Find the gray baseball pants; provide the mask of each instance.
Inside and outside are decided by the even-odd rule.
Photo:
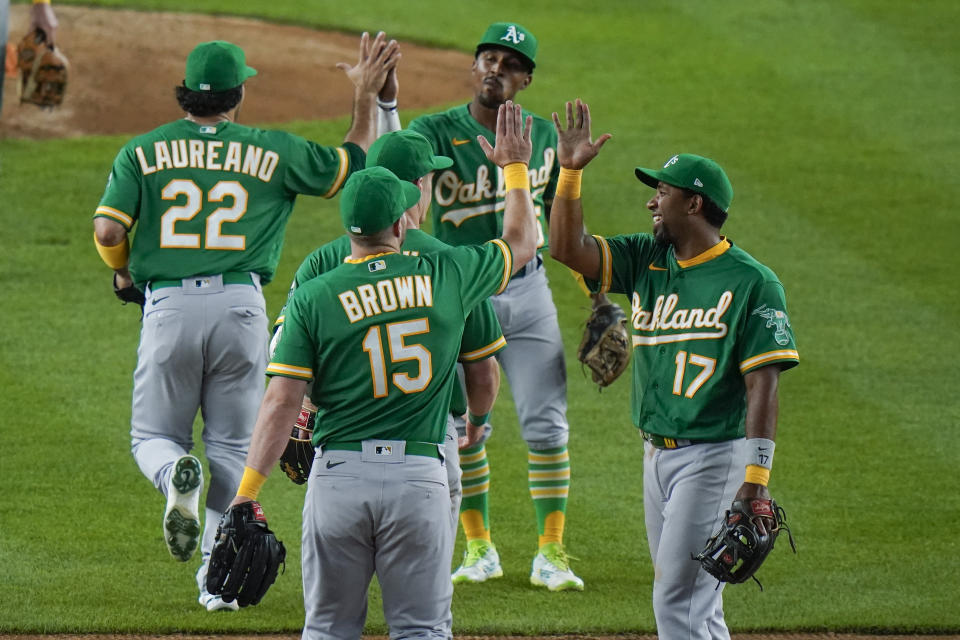
[[[403,453],[403,441],[367,440],[362,452],[319,449],[310,475],[303,514],[302,567],[305,612],[303,640],[358,640],[361,636],[367,612],[367,589],[375,573],[381,588],[384,614],[392,640],[407,638],[452,638],[450,605],[453,589],[449,574],[453,543],[450,524],[450,502],[444,460]],[[377,445],[390,444],[391,454],[375,453]]]
[[[540,258],[535,258],[526,267],[531,273],[521,278],[512,279],[504,292],[490,298],[508,345],[496,355],[509,381],[522,430],[522,437],[532,450],[550,449],[567,445],[568,435],[565,357],[556,310]]]
[[[204,424],[202,433],[210,474],[207,483],[205,523],[201,547],[204,560],[210,554],[220,517],[234,497],[243,472],[247,451],[264,389],[264,372],[267,364],[268,326],[264,299],[259,285],[223,284],[215,275],[207,287],[167,287],[151,291],[148,287],[134,382],[131,428],[132,452],[141,471],[165,495],[174,462],[193,449],[193,423],[199,408]]]
[[[653,605],[658,635],[662,640],[729,640],[730,636],[725,623],[722,606],[722,585],[690,557],[702,551],[709,537],[714,534],[743,481],[744,473],[743,438],[724,442],[696,444],[678,449],[658,449],[644,442],[643,502],[648,543],[654,566]]]

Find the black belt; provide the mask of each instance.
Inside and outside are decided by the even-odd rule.
[[[513,278],[517,279],[533,273],[540,269],[543,263],[543,257],[538,253],[534,261],[532,260],[526,264],[514,274]]]
[[[639,433],[642,438],[656,448],[661,449],[676,449],[700,443],[704,441],[666,437],[648,433],[639,429]]]
[[[223,272],[222,277],[223,285],[234,284],[241,284],[254,286],[254,282],[250,272]],[[176,287],[180,287],[183,283],[181,278],[176,280],[158,280],[149,282],[149,286],[152,292],[161,288]],[[196,276],[198,280],[204,276]]]
[[[413,441],[406,441],[405,448],[405,453],[411,455],[415,455],[435,458],[440,460],[440,454],[438,448],[439,444]],[[351,442],[328,442],[321,445],[321,450],[362,451],[362,442],[356,441]]]

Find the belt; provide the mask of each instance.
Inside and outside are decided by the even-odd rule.
[[[415,455],[435,458],[440,459],[438,444],[413,441],[406,441],[405,448],[405,453],[411,455]],[[356,441],[351,442],[329,442],[321,444],[321,450],[362,451],[362,442]]]
[[[224,272],[222,275],[223,285],[232,284],[238,284],[254,286],[254,282],[252,277],[249,272]],[[176,287],[180,287],[183,283],[181,278],[176,280],[157,280],[149,282],[149,286],[152,292],[161,288]]]
[[[534,261],[532,260],[526,264],[514,274],[513,278],[518,279],[531,274],[539,270],[543,263],[543,257],[538,253]]]
[[[639,430],[640,437],[656,448],[661,449],[676,449],[700,443],[703,441],[665,437],[658,435],[648,433],[642,430]]]

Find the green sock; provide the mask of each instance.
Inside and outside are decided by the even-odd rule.
[[[462,522],[467,540],[478,539],[490,540],[489,533],[489,491],[490,471],[484,444],[460,451],[460,461],[462,472],[462,500],[460,509]]]
[[[539,546],[552,542],[562,543],[562,539],[565,522],[565,514],[570,482],[570,463],[566,446],[558,448],[545,450],[528,450],[528,480],[530,493],[534,503],[538,524]]]

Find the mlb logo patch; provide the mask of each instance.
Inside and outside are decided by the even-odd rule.
[[[382,260],[377,260],[373,261],[368,264],[368,270],[371,272],[377,272],[386,269],[385,261],[381,259]]]
[[[382,456],[391,456],[393,452],[391,445],[377,445],[375,448],[375,455]]]

